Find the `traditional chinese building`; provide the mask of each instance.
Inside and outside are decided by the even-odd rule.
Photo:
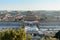
[[[24,27],[25,25],[25,30],[27,34],[31,34],[32,36],[32,40],[36,38],[37,39],[38,36],[40,38],[38,35],[39,35],[39,30],[37,25],[39,25],[39,21],[37,20],[37,16],[32,13],[34,12],[28,11],[27,10],[26,15],[24,15],[23,19]],[[37,37],[36,37],[36,36],[37,36]]]
[[[36,15],[34,15],[31,11],[27,11],[27,13],[23,18],[24,21],[23,21],[25,25],[38,25],[39,23],[39,22]]]

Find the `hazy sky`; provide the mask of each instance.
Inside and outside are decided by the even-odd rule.
[[[0,10],[60,10],[60,0],[0,0]]]

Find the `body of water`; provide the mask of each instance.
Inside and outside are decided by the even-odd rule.
[[[60,27],[60,22],[40,22],[40,26],[43,27],[48,27],[46,28],[53,27]],[[10,27],[14,26],[17,27],[21,25],[23,23],[21,22],[0,22],[0,27]]]

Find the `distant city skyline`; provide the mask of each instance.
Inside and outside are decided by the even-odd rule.
[[[0,0],[0,10],[60,10],[60,0]]]

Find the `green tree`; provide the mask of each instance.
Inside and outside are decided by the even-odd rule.
[[[20,27],[20,28],[16,30],[17,29],[10,29],[12,30],[9,29],[3,32],[4,31],[0,32],[0,40],[26,40],[26,35],[25,31],[23,27]]]
[[[32,36],[31,34],[27,34],[27,39],[30,40],[31,40]]]
[[[26,40],[26,35],[25,31],[23,27],[20,27],[16,32],[16,39],[21,40]]]
[[[59,31],[55,34],[55,38],[59,39],[60,40],[60,31]]]
[[[13,40],[13,39],[15,35],[14,36],[13,30],[8,30],[6,31],[2,34],[3,36],[2,35],[1,40]]]

